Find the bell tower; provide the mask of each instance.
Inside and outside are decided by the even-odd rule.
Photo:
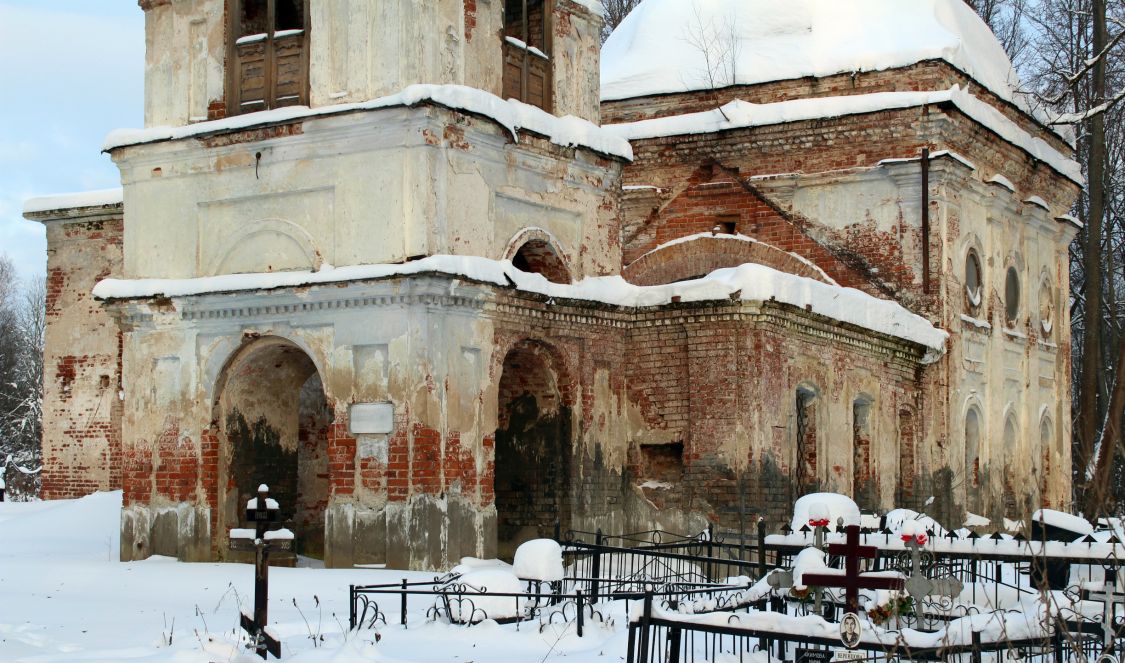
[[[368,0],[140,0],[146,15],[146,126],[177,126],[288,106],[317,107],[362,102],[392,94],[412,84],[463,85],[532,104],[559,116],[574,115],[597,123],[599,114],[600,5],[587,0],[382,0],[373,3]]]

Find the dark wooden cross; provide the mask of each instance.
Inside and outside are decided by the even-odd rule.
[[[279,532],[268,532],[267,527],[278,519],[279,504],[268,497],[268,486],[261,484],[258,489],[258,496],[248,502],[246,509],[246,520],[255,525],[253,534],[248,530],[230,530],[230,550],[255,553],[255,595],[253,617],[241,612],[241,627],[249,634],[254,651],[265,660],[269,653],[280,659],[280,642],[267,632],[268,616],[268,580],[269,554],[274,551],[287,551],[292,549],[292,536],[278,536]]]
[[[859,563],[862,558],[875,558],[879,552],[876,547],[859,545],[860,529],[859,525],[849,525],[846,529],[846,544],[829,544],[828,549],[829,554],[835,556],[843,556],[845,561],[845,575],[819,574],[803,574],[802,583],[808,586],[839,588],[845,589],[846,612],[859,613],[859,589],[870,589],[902,590],[904,581],[900,578],[873,577],[861,575],[859,571]]]

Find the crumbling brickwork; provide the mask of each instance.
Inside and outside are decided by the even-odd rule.
[[[44,359],[43,448],[44,466],[41,495],[46,499],[75,498],[95,491],[116,489],[122,486],[123,461],[121,451],[122,380],[120,370],[121,332],[106,310],[92,297],[91,290],[99,280],[122,274],[123,216],[119,205],[74,210],[63,218],[47,223],[48,251],[46,306],[46,349]]]

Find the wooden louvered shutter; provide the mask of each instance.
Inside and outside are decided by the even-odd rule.
[[[513,98],[551,111],[552,63],[550,56],[550,9],[548,0],[505,0],[505,23],[503,48],[503,98]]]
[[[308,104],[308,34],[306,0],[234,0],[237,10],[234,14],[230,99],[228,114],[233,115],[286,106]]]

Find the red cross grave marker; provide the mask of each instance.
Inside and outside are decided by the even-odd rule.
[[[846,529],[846,544],[830,544],[827,549],[830,555],[843,556],[845,561],[845,575],[823,574],[803,574],[802,583],[811,586],[845,589],[846,612],[859,613],[859,589],[902,590],[904,582],[901,578],[875,577],[859,574],[859,563],[862,558],[876,558],[879,550],[872,546],[861,546],[859,542],[861,528],[857,525],[849,525]]]

